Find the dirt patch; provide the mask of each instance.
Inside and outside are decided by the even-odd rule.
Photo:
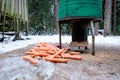
[[[32,65],[28,62],[22,59],[22,56],[26,55],[23,53],[29,50],[33,47],[37,45],[35,43],[34,45],[30,45],[24,48],[19,49],[15,50],[2,54],[0,54],[0,80],[116,80],[120,79],[120,47],[118,46],[97,45],[96,46],[96,55],[94,56],[91,55],[91,46],[88,47],[88,50],[84,50],[84,49],[79,50],[76,48],[73,49],[81,52],[82,60],[69,60],[68,63],[53,63],[42,60],[38,60],[39,64],[40,65],[34,66],[36,65]],[[68,47],[68,44],[64,44],[63,47]]]

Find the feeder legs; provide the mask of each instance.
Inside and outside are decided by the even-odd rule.
[[[94,28],[93,21],[90,22],[90,23],[92,30],[92,55],[95,55],[95,39]]]
[[[62,48],[61,39],[61,24],[59,22],[59,47]]]

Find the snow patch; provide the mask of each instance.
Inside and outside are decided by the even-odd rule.
[[[55,69],[53,63],[47,62],[42,60],[38,60],[38,65],[36,66],[32,65],[27,61],[24,60],[20,57],[12,57],[12,60],[11,58],[7,58],[4,60],[2,61],[1,59],[0,64],[3,66],[0,66],[1,67],[0,74],[0,78],[3,80],[17,80],[15,79],[24,80],[38,80],[40,76],[43,80],[47,80],[50,76],[51,77],[53,72],[54,72]]]

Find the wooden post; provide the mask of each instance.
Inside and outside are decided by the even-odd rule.
[[[93,21],[91,21],[90,24],[91,24],[92,32],[92,55],[95,55],[95,39],[94,28]]]
[[[61,24],[59,22],[59,47],[62,48],[61,39]]]
[[[1,30],[3,30],[2,34],[2,38],[1,41],[3,42],[4,41],[4,37],[5,25],[6,17],[6,13],[4,13],[3,16],[3,29]]]
[[[19,20],[17,16],[17,22],[16,27],[17,33],[16,37],[18,41],[19,38]]]
[[[28,36],[28,28],[29,24],[27,20],[26,25],[26,36]]]
[[[16,39],[17,32],[16,29],[16,18],[14,16],[14,26],[15,36],[13,40],[14,42]]]
[[[19,39],[19,30],[18,26],[19,22],[18,23],[18,18],[14,17],[14,26],[15,34],[15,38],[12,40],[14,41]]]

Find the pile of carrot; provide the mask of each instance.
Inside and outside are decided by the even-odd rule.
[[[74,52],[72,51],[68,53],[68,50],[70,49],[65,48],[61,49],[57,47],[52,45],[45,42],[41,42],[38,44],[39,45],[33,48],[24,54],[28,54],[27,55],[22,57],[24,58],[22,59],[27,60],[33,64],[37,64],[39,63],[35,60],[37,59],[42,59],[48,61],[59,63],[67,63],[69,59],[80,60],[81,60],[81,56],[80,55],[79,56],[80,52]]]

